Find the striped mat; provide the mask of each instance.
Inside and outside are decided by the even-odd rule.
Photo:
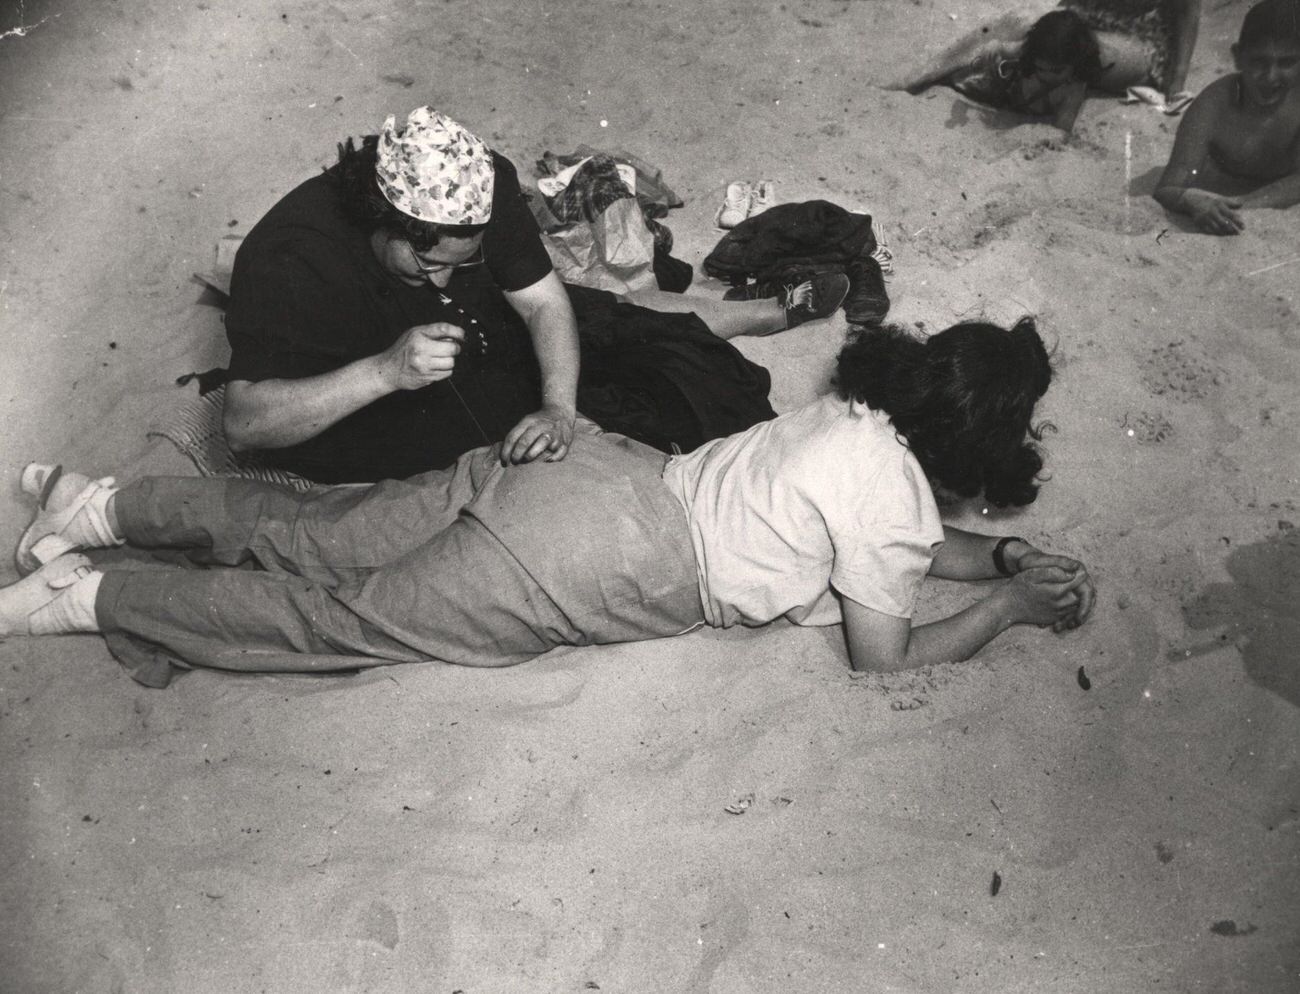
[[[266,465],[256,456],[235,454],[229,447],[222,426],[222,413],[224,398],[224,386],[212,390],[183,406],[171,415],[166,423],[153,426],[146,436],[166,438],[191,460],[202,476],[232,476],[253,479],[289,487],[303,492],[313,485],[311,481],[290,472]]]

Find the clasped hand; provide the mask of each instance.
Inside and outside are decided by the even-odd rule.
[[[1051,628],[1056,632],[1077,628],[1087,620],[1095,602],[1095,588],[1084,564],[1071,558],[1042,552],[1035,549],[1020,556],[1016,564],[1016,573],[1007,583],[1005,589],[1012,602],[1012,609],[1017,621]]]

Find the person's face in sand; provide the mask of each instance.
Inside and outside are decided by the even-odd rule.
[[[1269,110],[1282,104],[1300,79],[1300,43],[1293,41],[1269,41],[1246,48],[1232,47],[1235,64],[1241,76],[1243,95],[1248,106]]]
[[[443,237],[425,252],[417,252],[408,240],[382,229],[374,234],[373,244],[381,265],[408,285],[418,286],[430,283],[439,288],[445,288],[457,269],[483,265],[482,245],[483,235],[479,232],[467,238]]]
[[[1044,59],[1038,58],[1032,62],[1032,76],[1043,83],[1049,89],[1071,81],[1074,77],[1073,66]]]

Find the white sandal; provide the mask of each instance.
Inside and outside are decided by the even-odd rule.
[[[20,473],[20,488],[25,493],[37,497],[39,507],[44,508],[54,486],[62,475],[63,469],[61,464],[50,465],[32,462],[26,465]]]
[[[67,552],[74,551],[78,546],[63,534],[85,505],[100,491],[114,486],[115,480],[112,476],[90,481],[76,497],[61,509],[49,509],[47,505],[54,488],[63,473],[61,466],[32,463],[25,467],[20,478],[20,485],[24,492],[38,496],[38,512],[20,539],[15,555],[16,566],[23,575],[33,572]]]
[[[37,571],[13,584],[0,589],[0,637],[31,634],[30,622],[32,618],[52,605],[72,586],[95,572],[90,560],[83,555],[73,554],[59,557],[40,567]]]

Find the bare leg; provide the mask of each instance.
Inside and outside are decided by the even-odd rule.
[[[1166,79],[1156,82],[1167,88],[1166,96],[1171,98],[1185,90],[1186,78],[1197,39],[1201,12],[1202,0],[1174,0],[1173,5],[1175,17],[1175,50],[1172,54],[1173,64],[1166,68]]]
[[[1148,44],[1140,39],[1121,33],[1095,32],[1099,43],[1101,64],[1106,68],[1095,84],[1096,88],[1116,95],[1123,95],[1128,87],[1134,86],[1160,84],[1151,76],[1152,53]]]
[[[681,294],[652,289],[629,292],[624,297],[628,302],[652,310],[677,313],[694,312],[719,338],[728,339],[745,335],[768,335],[786,329],[785,311],[776,297],[749,301],[724,301],[699,295]]]

